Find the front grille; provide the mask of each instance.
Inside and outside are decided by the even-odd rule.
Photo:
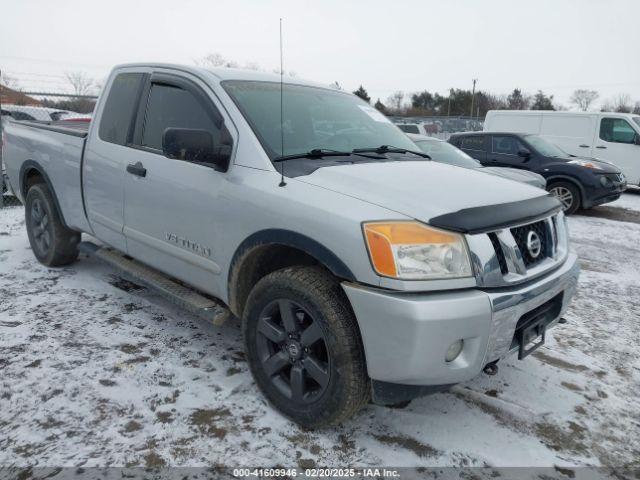
[[[548,231],[548,223],[544,221],[540,221],[531,224],[513,228],[511,228],[511,232],[518,247],[521,253],[524,265],[528,268],[539,263],[550,256],[551,246],[550,238],[551,236]]]
[[[498,260],[501,272],[505,276],[508,272],[508,267],[504,253],[500,245],[500,243],[496,233],[489,233],[488,235],[492,244]]]

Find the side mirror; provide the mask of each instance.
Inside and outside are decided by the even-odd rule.
[[[217,170],[226,171],[229,164],[231,153],[231,145],[224,144],[219,146],[214,146],[213,135],[208,130],[177,128],[168,128],[164,131],[162,139],[163,153],[168,158],[190,162],[209,166]],[[225,137],[229,135],[221,135]]]
[[[524,149],[520,149],[518,152],[518,156],[526,160],[528,160],[531,156],[531,154],[529,150]]]

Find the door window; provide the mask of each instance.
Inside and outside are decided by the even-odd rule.
[[[147,106],[141,144],[146,147],[162,151],[162,138],[164,131],[168,128],[179,128],[205,130],[212,134],[214,145],[220,145],[221,129],[216,124],[207,111],[192,93],[181,88],[162,84],[152,84]]]
[[[484,136],[469,136],[463,138],[461,144],[460,148],[464,149],[473,150],[484,151],[484,145],[485,141]]]
[[[603,140],[608,142],[634,144],[636,132],[626,120],[619,118],[603,118],[601,121],[599,137]]]
[[[492,152],[498,154],[513,155],[517,155],[520,148],[519,142],[515,137],[507,136],[492,136]]]
[[[104,141],[121,145],[126,145],[128,134],[134,111],[137,105],[137,99],[141,80],[143,75],[139,73],[123,73],[116,76],[113,82],[102,113],[99,130],[99,137]]]

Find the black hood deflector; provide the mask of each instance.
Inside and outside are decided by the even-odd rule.
[[[509,203],[468,208],[431,218],[428,223],[435,227],[458,232],[472,234],[488,232],[508,227],[530,223],[550,215],[562,209],[561,203],[551,194],[531,199]]]

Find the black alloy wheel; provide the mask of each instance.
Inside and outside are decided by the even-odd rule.
[[[318,322],[314,320],[313,316],[297,303],[287,299],[279,299],[267,305],[260,314],[257,327],[256,346],[262,368],[275,388],[285,397],[298,404],[312,403],[324,394],[330,381],[331,359],[324,334]]]
[[[41,200],[39,198],[35,198],[31,203],[30,216],[30,226],[33,233],[34,242],[33,246],[38,256],[45,257],[47,256],[50,250],[53,236],[52,225],[49,220],[49,216],[43,205]]]

